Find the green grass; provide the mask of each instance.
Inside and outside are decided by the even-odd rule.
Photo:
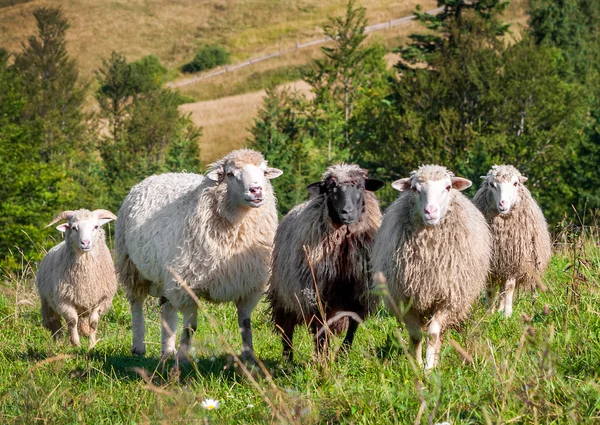
[[[296,360],[291,364],[280,364],[281,345],[269,322],[265,303],[259,306],[253,317],[255,349],[270,375],[262,378],[247,378],[227,359],[230,352],[239,350],[241,344],[234,306],[202,304],[198,331],[194,339],[194,364],[177,372],[170,361],[164,368],[159,361],[160,343],[158,305],[147,303],[148,354],[144,359],[130,356],[131,330],[129,306],[120,291],[109,313],[101,320],[98,345],[93,350],[71,348],[65,341],[54,342],[41,325],[38,299],[30,276],[7,277],[0,289],[0,423],[99,424],[170,423],[241,423],[256,424],[268,422],[385,424],[390,423],[436,423],[447,421],[453,424],[548,423],[596,423],[600,422],[600,299],[598,280],[600,253],[596,245],[574,264],[568,253],[556,255],[545,278],[549,289],[534,300],[527,294],[520,295],[510,320],[488,312],[481,303],[461,329],[446,332],[441,357],[441,367],[427,376],[413,370],[396,335],[408,340],[408,334],[382,309],[359,329],[352,352],[323,365],[313,360],[313,343],[305,330],[296,333]],[[467,363],[448,342],[452,337],[473,356],[473,364]],[[206,398],[219,399],[222,407],[211,412],[202,408],[201,402]],[[148,376],[145,380],[138,371],[143,369]],[[333,345],[339,347],[340,340],[335,338]]]

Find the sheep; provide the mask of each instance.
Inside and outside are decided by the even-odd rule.
[[[430,370],[438,364],[441,345],[441,336],[447,327],[458,325],[467,318],[472,305],[485,288],[491,254],[491,236],[486,222],[480,211],[460,192],[471,186],[471,181],[458,177],[444,167],[436,165],[423,165],[407,177],[396,181],[391,186],[402,193],[385,212],[382,224],[374,243],[372,258],[373,272],[382,272],[388,286],[388,292],[385,302],[387,308],[405,323],[411,339],[410,350],[422,367],[422,328],[426,325],[427,343],[425,370]]]
[[[149,177],[133,187],[120,208],[115,234],[116,266],[131,306],[133,339],[131,352],[138,355],[145,355],[143,303],[147,296],[161,297],[162,328],[161,337],[161,351],[163,360],[176,353],[177,362],[188,362],[191,337],[197,326],[197,297],[216,303],[231,302],[236,303],[243,344],[241,360],[247,361],[254,360],[251,326],[251,314],[266,289],[273,240],[278,221],[274,191],[269,180],[281,175],[283,171],[268,167],[262,154],[249,149],[241,149],[232,152],[209,166],[206,176],[189,173],[168,173]],[[184,324],[179,349],[175,351],[175,336],[178,319],[177,310],[183,312]]]
[[[88,337],[90,349],[96,344],[96,334],[99,319],[110,307],[117,288],[117,278],[112,258],[105,241],[105,233],[101,226],[117,218],[109,211],[101,209],[93,210],[81,209],[76,211],[64,211],[57,215],[47,227],[64,220],[69,221],[56,227],[61,232],[65,233],[65,240],[52,248],[41,261],[36,280],[37,287],[41,301],[41,313],[44,326],[52,332],[53,336],[57,337],[61,330],[61,316],[66,320],[71,344],[80,347],[79,332]]]
[[[270,303],[273,321],[281,333],[283,345],[283,360],[292,360],[292,341],[295,327],[302,323],[308,324],[315,335],[318,352],[322,353],[326,346],[324,323],[332,320],[331,328],[338,333],[348,329],[342,346],[350,348],[359,323],[356,318],[364,319],[377,305],[377,300],[367,294],[370,279],[369,258],[375,235],[381,223],[381,214],[378,202],[373,192],[381,188],[384,183],[378,180],[367,178],[367,172],[356,165],[341,164],[329,167],[324,173],[321,181],[310,184],[307,189],[313,194],[309,200],[295,207],[282,221],[276,233],[272,263],[272,269],[267,296]],[[334,315],[344,311],[355,313],[356,316],[335,321]]]
[[[474,203],[484,215],[491,229],[493,240],[493,253],[491,265],[490,299],[494,300],[499,286],[498,310],[504,313],[505,317],[510,317],[513,309],[513,297],[515,288],[524,289],[533,289],[535,276],[541,276],[547,267],[552,255],[552,243],[544,215],[529,191],[523,184],[527,179],[512,165],[494,165],[483,178],[483,183],[473,199]]]

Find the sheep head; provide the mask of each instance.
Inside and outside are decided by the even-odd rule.
[[[446,214],[452,195],[452,189],[461,191],[466,189],[471,186],[472,182],[466,178],[457,177],[443,166],[433,165],[425,165],[410,173],[410,177],[401,179],[396,181],[392,184],[393,188],[401,192],[412,190],[415,195],[418,210],[423,220],[426,225],[437,225]]]
[[[489,192],[492,196],[494,205],[500,214],[508,214],[513,206],[517,205],[520,199],[521,186],[528,178],[523,176],[513,165],[494,165],[489,171],[486,176],[480,176],[484,180],[483,184],[486,185]],[[492,198],[488,201],[491,205]]]
[[[283,172],[276,168],[268,167],[267,162],[261,153],[248,149],[241,149],[232,152],[220,160],[210,165],[206,177],[220,185],[222,184],[226,186],[229,204],[235,207],[241,206],[255,208],[259,207],[264,203],[265,189],[270,190],[270,184],[269,180],[280,176]]]
[[[80,250],[84,252],[88,252],[92,250],[96,243],[104,238],[104,233],[100,228],[105,224],[117,218],[112,212],[103,209],[99,209],[92,211],[85,209],[81,209],[76,211],[64,211],[57,215],[51,223],[45,227],[48,227],[60,221],[67,220],[69,221],[55,227],[61,232],[65,233],[65,239],[68,240],[72,247]]]
[[[340,164],[329,167],[323,175],[321,181],[310,184],[307,188],[313,195],[324,195],[326,199],[326,203],[329,215],[333,223],[340,225],[348,225],[357,221],[361,216],[364,211],[364,191],[376,191],[383,187],[384,182],[374,179],[367,178],[367,171],[355,165]]]

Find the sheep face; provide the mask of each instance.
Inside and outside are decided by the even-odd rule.
[[[81,210],[72,213],[62,219],[68,218],[69,221],[56,227],[60,232],[66,233],[65,238],[68,242],[75,250],[79,250],[83,252],[89,252],[94,248],[95,244],[103,240],[104,234],[101,228],[103,225],[115,219],[114,214],[104,210],[97,210],[93,212],[86,210]]]
[[[341,181],[334,176],[330,176],[323,181],[313,183],[306,188],[313,194],[323,194],[326,200],[329,216],[333,223],[340,225],[349,225],[359,220],[364,211],[364,191],[378,191],[384,184],[381,180],[362,178],[355,178],[348,181]]]
[[[236,164],[233,162],[228,162],[214,169],[207,174],[208,178],[219,183],[223,183],[227,185],[227,192],[230,204],[237,206],[256,208],[261,206],[264,202],[264,191],[270,189],[270,184],[268,180],[278,177],[284,172],[275,168],[267,167],[267,163],[263,161],[259,166],[252,164]]]
[[[443,167],[435,166],[423,166],[418,170],[411,173],[411,177],[406,178],[395,181],[391,186],[395,189],[402,192],[411,190],[415,195],[415,202],[420,215],[425,225],[431,226],[439,224],[442,219],[446,214],[452,194],[452,189],[463,190],[471,186],[471,181],[460,177],[456,177],[450,172]]]
[[[509,181],[496,181],[496,180],[489,182],[489,187],[493,197],[497,209],[500,214],[506,214],[510,212],[512,206],[516,205],[519,201],[520,197],[520,186],[527,178],[523,176],[513,176]]]

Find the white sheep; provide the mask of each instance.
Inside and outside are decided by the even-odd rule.
[[[515,288],[526,289],[533,289],[536,275],[541,276],[547,267],[552,255],[552,243],[545,218],[540,208],[524,184],[527,179],[512,165],[494,165],[483,178],[483,183],[473,199],[474,204],[482,211],[490,226],[493,239],[493,252],[491,266],[491,300],[495,299],[499,286],[498,309],[507,317],[511,316],[513,308],[513,297]]]
[[[133,338],[132,354],[145,354],[143,302],[147,296],[162,297],[162,358],[175,354],[175,334],[178,320],[177,309],[183,313],[184,325],[177,357],[178,361],[187,361],[192,335],[197,325],[197,305],[187,291],[186,286],[198,297],[217,303],[232,302],[236,303],[243,344],[242,357],[245,361],[253,358],[251,314],[266,289],[273,240],[278,222],[274,192],[269,180],[283,174],[280,170],[268,167],[261,153],[246,148],[232,152],[210,166],[206,176],[187,173],[171,173],[149,177],[132,188],[119,211],[115,234],[116,266],[131,305]]]
[[[389,295],[385,302],[389,310],[403,320],[411,337],[411,350],[421,365],[422,327],[427,326],[426,370],[431,369],[438,363],[442,333],[447,327],[455,325],[466,319],[471,307],[485,287],[491,254],[491,236],[483,215],[460,191],[472,186],[469,180],[455,176],[443,166],[426,165],[412,172],[410,177],[395,181],[391,187],[401,192],[400,196],[386,211],[373,248],[372,263],[374,272],[383,272],[388,284]]]
[[[85,337],[89,334],[90,347],[95,346],[97,328],[99,319],[110,307],[117,288],[117,278],[112,258],[105,241],[105,233],[101,226],[117,218],[111,211],[100,209],[92,211],[81,209],[76,211],[62,211],[47,227],[65,219],[69,222],[56,226],[58,230],[65,233],[65,240],[54,247],[45,255],[39,266],[36,282],[41,301],[41,312],[44,326],[51,331],[54,336],[58,336],[61,329],[61,315],[66,321],[71,343],[76,346],[80,346],[79,330]]]

